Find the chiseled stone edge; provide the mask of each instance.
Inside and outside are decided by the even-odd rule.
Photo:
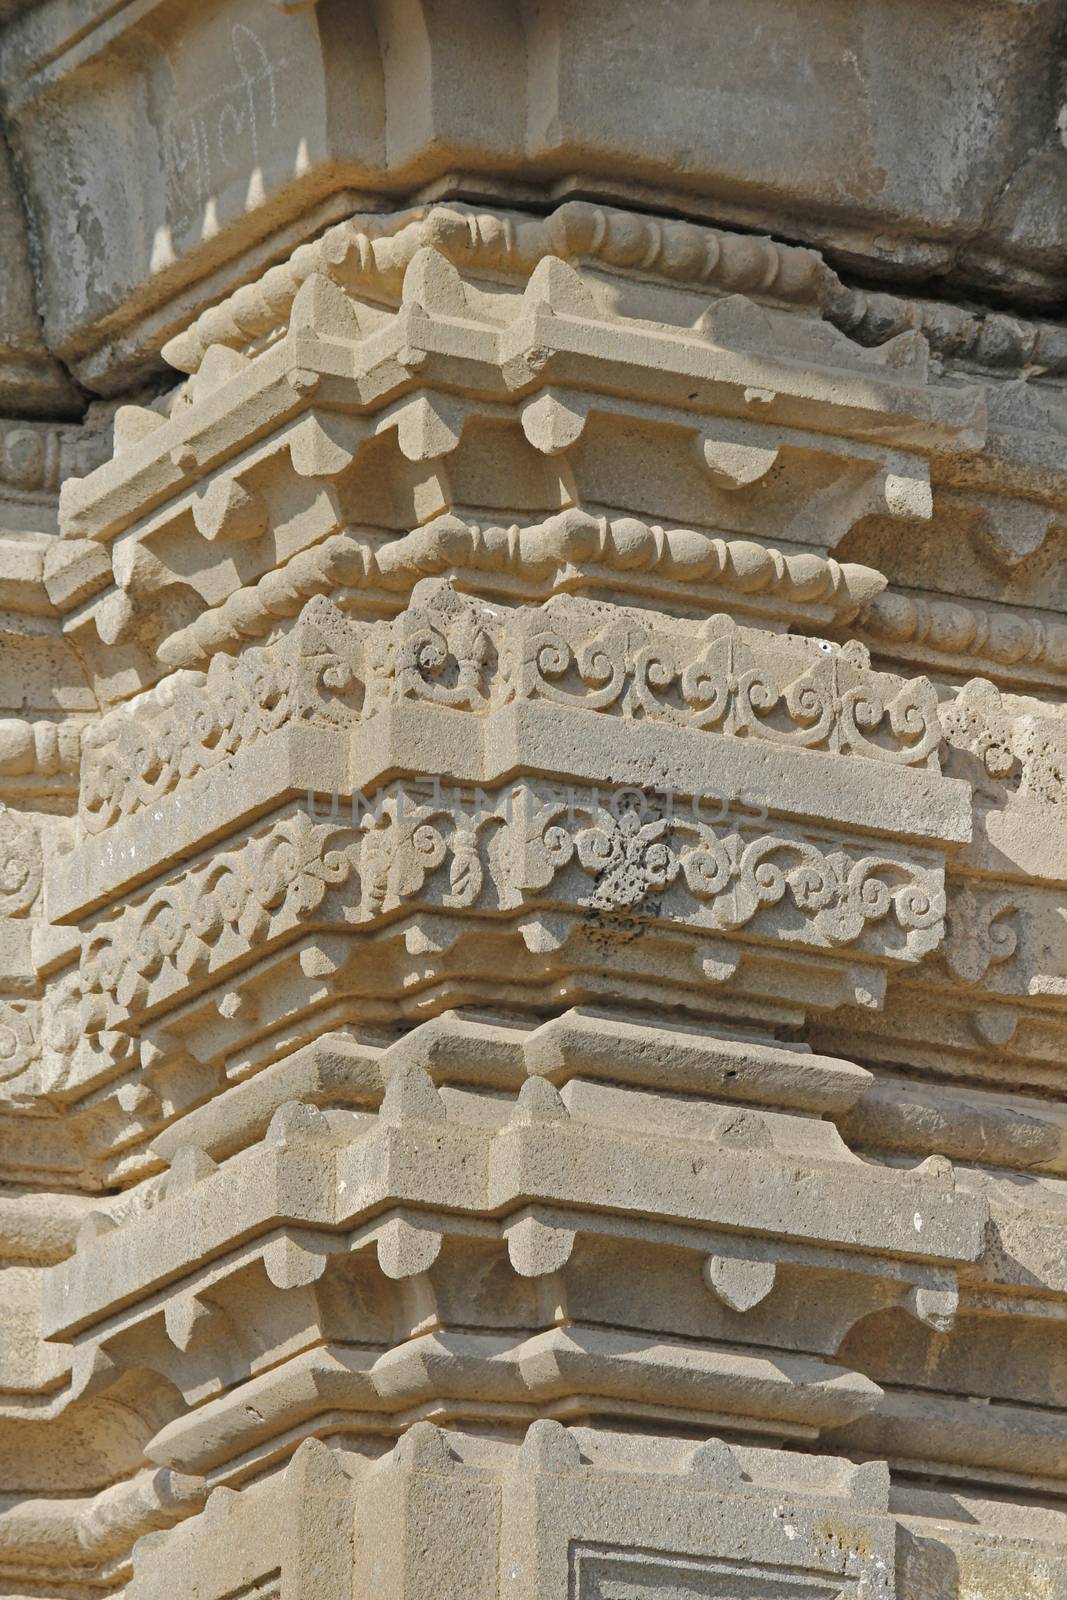
[[[211,344],[242,350],[270,334],[285,320],[300,285],[314,272],[389,300],[395,295],[404,264],[419,247],[429,243],[458,264],[487,271],[521,271],[548,254],[688,287],[747,294],[815,309],[862,344],[879,345],[903,332],[920,330],[937,353],[998,371],[1039,370],[1055,375],[1067,369],[1067,332],[1060,325],[996,312],[971,312],[940,302],[848,288],[813,248],[787,245],[768,237],[734,234],[689,222],[651,217],[581,201],[570,201],[542,220],[457,202],[417,208],[382,218],[355,217],[336,224],[267,272],[206,311],[163,346],[162,356],[180,371],[195,373]]]

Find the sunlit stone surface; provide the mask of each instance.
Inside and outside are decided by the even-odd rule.
[[[6,1595],[33,1600],[938,1600],[1067,1598],[1067,720],[1067,371],[1063,9],[1057,0],[561,0],[7,1],[0,21],[0,1403],[0,1572]]]

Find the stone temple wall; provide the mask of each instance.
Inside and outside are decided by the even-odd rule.
[[[1067,7],[1062,0],[65,0],[61,0],[0,0],[0,1594],[16,1600],[865,1600],[1066,1600],[1067,1533]]]

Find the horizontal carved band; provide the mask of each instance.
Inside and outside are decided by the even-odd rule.
[[[375,796],[373,804],[323,822],[302,811],[284,817],[247,841],[180,876],[87,932],[80,966],[83,992],[108,1002],[87,1012],[94,1028],[108,1025],[114,1007],[125,1013],[157,1002],[306,925],[367,927],[417,904],[500,914],[543,904],[577,908],[609,933],[633,934],[653,922],[731,934],[750,927],[761,936],[828,950],[856,945],[883,960],[914,962],[937,947],[944,935],[945,894],[942,868],[908,855],[816,842],[801,831],[740,814],[708,822],[696,804],[672,814],[649,815],[650,803],[626,790],[612,797],[587,788],[523,782],[489,794],[479,790],[454,798],[430,781],[420,785],[392,784]]]
[[[544,599],[561,590],[610,589],[699,603],[721,592],[736,609],[760,611],[788,620],[823,610],[829,621],[846,624],[886,583],[874,569],[806,552],[787,553],[747,540],[722,538],[704,530],[662,527],[631,517],[608,519],[574,509],[527,526],[481,525],[447,514],[393,541],[361,539],[355,532],[329,536],[163,640],[158,656],[171,668],[200,668],[218,651],[234,651],[245,639],[263,637],[281,620],[296,615],[306,598],[327,593],[345,609],[406,594],[422,577],[454,571],[466,587],[513,594],[524,600]]]
[[[316,272],[349,289],[358,287],[372,298],[397,296],[406,265],[418,249],[430,244],[457,264],[475,271],[527,273],[546,254],[690,287],[762,296],[774,301],[819,306],[828,320],[865,344],[879,345],[903,332],[920,330],[939,354],[999,370],[1026,367],[1060,373],[1067,364],[1067,339],[1061,326],[999,313],[968,311],[943,302],[847,288],[816,252],[765,238],[734,234],[673,219],[655,218],[578,201],[568,203],[544,219],[453,204],[376,219],[359,216],[334,225],[260,278],[207,311],[163,348],[166,359],[182,372],[195,372],[212,344],[242,351],[271,336],[287,319],[299,287]]]
[[[528,273],[546,256],[593,261],[695,287],[712,286],[724,292],[762,293],[781,302],[818,302],[836,279],[815,252],[764,238],[731,234],[680,221],[654,219],[581,202],[569,202],[544,219],[457,205],[397,214],[378,224],[364,216],[341,222],[220,304],[203,313],[189,328],[165,345],[163,356],[177,369],[195,373],[211,344],[241,349],[269,335],[286,322],[298,289],[315,273],[351,289],[360,289],[373,298],[397,298],[407,266],[418,251],[430,244],[457,264],[498,272]]]
[[[276,647],[213,659],[208,674],[179,675],[145,701],[139,714],[113,713],[94,733],[84,766],[81,816],[93,833],[156,801],[183,781],[289,721],[307,720],[337,726],[365,721],[393,701],[412,700],[478,713],[518,701],[543,700],[588,712],[599,712],[937,771],[941,736],[936,693],[926,679],[903,680],[870,672],[862,647],[822,646],[739,629],[727,616],[715,616],[704,625],[658,624],[621,609],[612,621],[580,600],[560,599],[539,610],[493,611],[446,586],[423,585],[408,608],[388,624],[349,623],[322,598],[309,603],[297,628]]]

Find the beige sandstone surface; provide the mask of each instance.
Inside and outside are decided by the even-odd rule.
[[[1067,228],[1063,0],[246,0],[0,0],[0,1586],[25,1600],[1067,1600]]]

